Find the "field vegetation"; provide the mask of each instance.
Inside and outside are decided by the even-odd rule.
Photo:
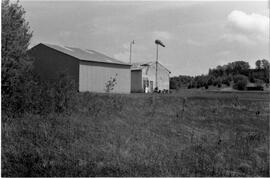
[[[104,94],[87,93],[78,93],[75,89],[75,83],[67,75],[59,74],[57,80],[46,82],[39,79],[32,71],[31,61],[26,53],[32,34],[29,30],[28,24],[24,19],[24,12],[18,2],[14,3],[4,0],[2,4],[2,82],[2,88],[1,92],[2,102],[1,132],[2,136],[1,165],[2,176],[8,177],[27,176],[135,176],[264,176],[269,177],[269,92],[211,92],[196,90],[181,90],[177,93],[167,94],[142,94],[120,95],[108,93]],[[109,92],[115,81],[108,82]]]
[[[243,94],[208,92],[197,93],[184,90],[178,94],[152,95],[141,94],[129,95],[82,93],[76,95],[71,113],[51,112],[47,114],[35,114],[29,112],[17,117],[12,118],[2,114],[2,176],[269,176],[269,97],[269,93],[249,93]]]

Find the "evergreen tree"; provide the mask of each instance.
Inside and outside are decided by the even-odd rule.
[[[31,63],[27,56],[27,51],[32,35],[28,22],[26,22],[25,17],[25,12],[21,5],[20,5],[18,1],[14,3],[10,3],[9,0],[3,0],[2,3],[2,52],[2,59],[1,64],[2,66],[1,71],[2,79],[1,77],[2,87],[2,109],[13,109],[19,110],[22,104],[23,100],[23,90],[24,84],[27,80],[26,75],[30,70]]]
[[[257,60],[255,63],[256,67],[256,69],[261,69],[262,64],[261,60]]]

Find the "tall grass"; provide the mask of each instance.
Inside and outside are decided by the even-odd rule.
[[[76,95],[72,112],[68,114],[53,112],[46,114],[29,113],[12,119],[5,115],[2,116],[2,152],[2,176],[269,176],[269,152],[269,128],[268,121],[269,113],[268,102],[258,101],[251,102],[243,100],[236,101],[242,107],[234,107],[234,102],[230,99],[183,98],[170,95],[151,95],[136,98],[126,95],[82,93]],[[260,115],[255,114],[260,108]]]

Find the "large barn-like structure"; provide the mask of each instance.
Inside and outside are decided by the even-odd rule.
[[[47,80],[56,79],[59,73],[64,73],[75,80],[78,91],[82,92],[86,91],[95,92],[106,92],[107,89],[106,84],[116,78],[115,84],[113,88],[110,92],[117,93],[130,93],[131,89],[131,73],[130,71],[131,65],[107,56],[93,50],[75,48],[71,47],[49,44],[40,43],[29,50],[28,53],[30,56],[34,58],[34,70],[39,74],[42,79]]]
[[[169,90],[170,71],[168,69],[158,62],[145,62],[143,63],[133,63],[131,69],[131,91],[134,92],[153,92],[156,87],[157,87],[159,91]],[[157,75],[157,83],[156,80],[156,73]],[[156,71],[156,67],[157,65],[157,69]]]

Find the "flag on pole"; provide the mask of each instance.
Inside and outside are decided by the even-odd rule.
[[[162,46],[163,47],[165,47],[165,45],[159,40],[155,40],[155,43]]]

